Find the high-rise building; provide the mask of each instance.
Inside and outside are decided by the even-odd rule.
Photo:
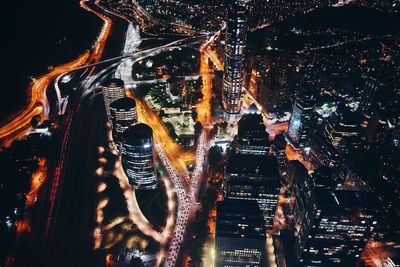
[[[286,154],[286,150],[287,142],[285,137],[283,133],[276,135],[271,146],[272,153],[277,157],[278,162],[279,170],[282,176],[285,176],[286,174],[288,163],[288,159]]]
[[[321,188],[330,189],[334,190],[335,189],[339,186],[342,181],[337,175],[333,175],[335,174],[331,168],[324,166],[322,166],[314,171],[312,174],[313,181],[316,188]]]
[[[280,184],[280,179],[277,160],[275,156],[240,154],[232,154],[228,160],[226,171],[226,177],[224,187],[224,194],[226,199],[233,199],[256,200],[263,215],[265,223],[265,228],[269,231],[272,227],[279,196]]]
[[[268,139],[269,134],[266,132],[266,128],[263,122],[263,119],[261,113],[253,103],[246,112],[238,122],[238,140],[239,152],[242,154],[255,154],[266,155],[270,146],[270,143]]]
[[[352,145],[356,145],[360,143],[361,139],[361,119],[358,115],[360,113],[353,112],[347,107],[343,105],[339,105],[334,115],[326,120],[324,129],[324,133],[328,140],[332,145],[336,149],[338,149],[341,142],[344,139],[351,143]]]
[[[262,262],[265,249],[265,231],[263,227],[263,220],[258,206],[256,201],[246,200],[227,200],[217,203],[216,230],[215,234],[216,246],[216,267],[240,267],[244,266],[255,267],[262,266]]]
[[[294,147],[298,148],[302,148],[308,145],[309,139],[311,134],[313,130],[313,124],[314,110],[316,103],[316,96],[310,89],[304,86],[310,86],[307,84],[299,84],[297,93],[295,99],[291,116],[289,123],[288,130],[288,135],[289,139]]]
[[[287,168],[287,170],[285,178],[285,185],[289,186],[290,187],[294,184],[295,184],[297,180],[303,180],[305,176],[308,176],[308,171],[300,161],[296,160],[290,160],[292,161],[288,161]]]
[[[130,127],[137,123],[136,101],[131,98],[124,97],[115,101],[110,104],[110,111],[111,119],[113,126],[113,136],[114,142],[118,145],[121,140],[121,136],[124,131]]]
[[[227,114],[239,114],[241,107],[241,92],[243,83],[244,75],[243,71],[244,67],[244,57],[246,41],[246,32],[247,28],[246,23],[247,20],[246,15],[246,5],[244,0],[230,0],[228,9],[227,22],[225,46],[224,71],[222,97],[222,102],[223,108]]]
[[[157,179],[155,170],[153,146],[153,133],[151,128],[145,124],[140,123],[126,129],[123,133],[121,138],[122,162],[123,167],[131,185],[138,189],[155,189],[157,186]]]
[[[311,177],[307,172],[307,171],[298,160],[294,161],[290,161],[289,165],[293,172],[288,168],[288,174],[293,174],[292,182],[291,187],[292,196],[294,196],[295,200],[292,211],[292,216],[294,223],[294,232],[295,236],[303,236],[304,229],[308,229],[312,221],[313,214],[311,208],[314,204],[314,186],[313,181]]]
[[[296,245],[295,249],[301,266],[355,266],[359,260],[362,251],[377,224],[381,207],[381,203],[374,193],[368,192],[337,190],[333,190],[318,188],[313,191],[311,199],[304,208],[306,215],[299,226]]]
[[[121,98],[125,97],[125,92],[124,83],[121,79],[111,78],[102,83],[101,87],[102,89],[103,97],[108,120],[111,120],[110,105],[113,102]]]
[[[333,146],[327,139],[326,137],[321,131],[317,130],[316,132],[312,134],[310,145],[310,151],[306,157],[309,162],[316,168],[323,166],[330,167],[336,167],[340,164],[342,160],[340,157],[338,152]]]
[[[366,116],[370,116],[373,108],[373,102],[376,97],[375,96],[377,91],[381,86],[377,79],[371,78],[367,78],[365,82],[364,89],[362,95],[361,100],[359,104],[358,110],[364,114]]]

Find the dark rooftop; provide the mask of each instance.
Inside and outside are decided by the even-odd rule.
[[[132,142],[136,142],[144,139],[148,139],[152,138],[152,129],[148,125],[141,123],[134,125],[125,130],[122,135],[122,139],[125,141]]]
[[[315,190],[315,195],[318,207],[338,207],[349,208],[370,209],[374,209],[379,210],[383,207],[381,201],[376,194],[371,192],[356,191],[336,190],[332,190],[319,188]]]
[[[247,238],[250,239],[265,239],[265,234],[263,217],[256,200],[241,200],[225,199],[225,200],[217,204],[216,234],[217,237]]]
[[[253,175],[269,177],[278,177],[279,175],[278,163],[276,157],[272,156],[264,155],[238,154],[232,154],[229,159],[226,169],[227,173],[232,173]]]
[[[120,110],[128,110],[136,107],[136,101],[133,99],[128,97],[124,97],[115,101],[110,104],[110,108]]]
[[[284,134],[282,133],[277,135],[276,135],[273,141],[274,146],[275,144],[276,149],[281,150],[285,150],[286,148],[287,142]]]
[[[118,87],[124,87],[124,84],[123,80],[115,78],[110,78],[112,79],[109,79],[103,82],[102,85],[104,87],[109,87],[113,88]]]
[[[270,143],[268,139],[269,134],[266,132],[266,128],[263,123],[263,119],[261,114],[255,111],[251,111],[249,107],[250,113],[244,114],[238,123],[238,139],[240,144],[245,144],[259,146],[264,146],[269,147]]]

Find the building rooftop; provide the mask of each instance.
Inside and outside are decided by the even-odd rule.
[[[263,222],[262,214],[256,201],[254,200],[241,200],[225,199],[224,201],[217,203],[216,235],[218,237],[244,238],[251,239],[265,239],[264,220]]]
[[[110,78],[112,79],[109,79],[103,82],[101,86],[106,87],[114,88],[119,87],[124,87],[124,83],[123,80],[115,78]]]
[[[269,135],[266,131],[266,127],[265,127],[261,113],[257,112],[259,110],[254,106],[258,110],[254,110],[251,106],[248,110],[249,113],[245,114],[241,118],[238,123],[238,136],[239,144],[249,145],[256,146],[262,146],[267,147],[271,145],[268,139]]]
[[[262,155],[240,154],[232,154],[229,159],[226,169],[227,173],[231,173],[251,175],[270,177],[279,177],[278,161],[275,156]]]
[[[275,144],[276,149],[281,150],[285,150],[287,145],[287,142],[284,134],[283,133],[279,133],[281,134],[276,135],[273,141],[274,146]]]
[[[130,127],[123,132],[122,137],[123,141],[126,141],[130,143],[141,142],[141,140],[144,140],[152,138],[152,129],[148,125],[141,123],[140,123]]]
[[[120,110],[128,110],[136,107],[136,101],[133,99],[128,97],[124,97],[115,101],[110,104],[110,108]]]
[[[317,207],[337,207],[348,208],[371,209],[379,210],[382,208],[382,204],[380,200],[375,193],[370,192],[356,191],[337,190],[333,190],[318,188],[315,190],[315,194],[317,205]]]

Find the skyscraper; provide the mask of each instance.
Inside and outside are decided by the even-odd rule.
[[[233,199],[256,200],[258,204],[264,219],[266,229],[269,230],[273,227],[273,220],[280,193],[279,191],[281,186],[277,160],[275,156],[242,154],[233,154],[229,159],[226,168],[226,176],[224,188],[224,194],[226,198]]]
[[[111,119],[113,126],[113,136],[114,142],[118,145],[121,140],[121,136],[123,132],[131,126],[137,123],[136,102],[132,99],[127,97],[123,97],[115,101],[110,104],[110,111]]]
[[[270,143],[268,139],[269,135],[266,131],[266,128],[263,122],[263,118],[260,111],[258,109],[253,103],[246,112],[241,118],[238,123],[238,140],[239,152],[242,154],[260,154],[266,155],[270,146]]]
[[[328,140],[336,150],[339,148],[340,143],[343,139],[347,139],[353,145],[360,142],[361,134],[361,119],[356,112],[352,112],[349,108],[343,105],[339,105],[334,116],[332,116],[326,120],[324,129],[324,133]]]
[[[312,135],[310,142],[310,153],[306,157],[309,162],[316,168],[323,166],[331,167],[335,167],[339,166],[342,160],[340,157],[338,152],[329,141],[322,131],[318,129]]]
[[[116,100],[125,97],[125,92],[124,83],[121,79],[111,78],[102,83],[101,87],[102,89],[103,96],[108,120],[111,120],[110,108],[110,104]]]
[[[121,144],[122,156],[122,164],[129,181],[132,186],[138,189],[155,189],[157,186],[157,176],[156,178],[153,150],[153,133],[151,128],[145,124],[140,123],[130,127],[123,132]]]
[[[377,224],[381,207],[381,203],[374,193],[365,192],[323,189],[320,188],[313,190],[313,197],[307,197],[311,200],[304,207],[306,216],[304,216],[299,228],[296,245],[296,249],[301,266],[357,266],[361,253],[373,231]]]
[[[276,135],[271,146],[271,150],[274,155],[275,155],[278,161],[279,171],[282,176],[285,177],[287,169],[288,161],[287,155],[286,154],[286,150],[287,142],[285,137],[283,133]]]
[[[243,82],[244,74],[243,75],[245,45],[246,41],[246,15],[245,0],[231,0],[228,10],[225,47],[224,70],[222,100],[223,108],[227,114],[239,114],[241,107],[241,90]]]
[[[361,100],[359,104],[358,110],[367,116],[370,116],[372,111],[373,106],[373,102],[376,97],[375,98],[376,93],[380,86],[379,81],[373,78],[367,78],[365,82],[364,88]]]
[[[265,231],[263,227],[263,222],[261,214],[256,201],[251,200],[225,200],[217,204],[216,230],[215,235],[216,243],[216,267],[243,267],[241,266],[256,267],[261,266],[265,249]]]
[[[314,110],[316,103],[316,97],[314,93],[308,88],[309,84],[299,84],[298,89],[293,107],[292,114],[289,123],[288,129],[288,133],[289,139],[294,147],[299,148],[303,148],[308,144],[308,140],[313,129],[313,120]]]

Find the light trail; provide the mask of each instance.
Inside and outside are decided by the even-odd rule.
[[[30,208],[36,201],[38,196],[38,192],[40,188],[44,182],[46,178],[47,167],[46,164],[47,162],[45,158],[40,158],[39,161],[38,166],[38,170],[34,172],[31,178],[31,184],[29,192],[26,195],[26,208]]]
[[[89,52],[86,52],[73,61],[56,67],[48,73],[34,80],[30,85],[28,90],[30,91],[30,100],[28,106],[10,122],[4,126],[0,128],[0,134],[1,144],[7,146],[11,144],[15,140],[25,135],[30,131],[30,123],[33,117],[39,115],[42,120],[47,119],[50,109],[46,94],[46,90],[47,88],[57,76],[71,69],[81,65],[87,61],[89,57]]]
[[[137,109],[139,121],[140,121],[150,126],[153,130],[154,138],[162,147],[168,157],[169,161],[170,161],[179,173],[187,174],[187,164],[191,163],[195,161],[195,156],[194,152],[190,151],[183,151],[180,147],[175,140],[170,137],[169,132],[159,118],[154,112],[147,104],[144,100],[133,96],[132,92],[128,90],[126,95],[136,100]]]
[[[30,93],[30,100],[26,108],[10,122],[0,128],[0,145],[7,146],[11,144],[14,140],[21,138],[27,134],[31,128],[30,123],[33,117],[40,116],[41,120],[47,119],[50,111],[50,106],[46,95],[46,91],[49,85],[59,76],[71,70],[83,65],[98,62],[103,54],[106,41],[110,33],[112,23],[111,19],[91,9],[87,4],[88,0],[84,0],[80,2],[82,8],[94,13],[104,21],[103,27],[91,52],[87,51],[71,62],[63,64],[54,68],[49,72],[37,78],[29,85],[28,90]]]
[[[174,168],[169,161],[167,156],[164,152],[160,144],[156,140],[154,146],[157,153],[168,173],[174,185],[177,194],[178,200],[178,213],[175,226],[173,232],[172,239],[170,243],[166,261],[164,266],[170,267],[174,267],[178,256],[181,244],[183,240],[183,236],[187,223],[190,210],[192,206],[192,199],[186,192],[185,186],[182,184],[181,179],[177,174]]]
[[[225,30],[226,26],[226,23],[224,23],[224,24],[220,30],[215,33],[214,34],[214,35],[210,37],[208,41],[201,46],[200,51],[201,53],[205,53],[208,57],[213,63],[217,70],[222,71],[223,71],[223,63],[220,59],[218,53],[211,48],[211,44],[218,38],[220,37],[222,31]]]
[[[49,83],[54,81],[58,77],[64,74],[85,64],[92,64],[99,60],[102,56],[106,42],[108,39],[110,32],[112,21],[108,18],[101,16],[104,21],[103,29],[101,31],[92,52],[86,51],[85,54],[73,62],[62,65],[65,67],[57,67],[51,73],[47,74],[47,85],[41,88],[44,93]],[[66,124],[65,133],[62,139],[59,162],[55,169],[54,176],[50,191],[49,201],[50,205],[44,234],[46,242],[50,232],[56,203],[57,196],[64,168],[64,164],[66,160],[67,150],[69,143],[71,132],[73,118],[76,111],[75,109],[66,119]],[[87,10],[99,15],[101,15],[95,12],[86,4],[87,0],[80,1],[81,6]]]
[[[117,178],[124,195],[128,211],[128,216],[129,220],[134,223],[143,234],[150,237],[159,243],[161,247],[157,259],[157,266],[160,265],[166,253],[166,247],[174,228],[176,208],[174,188],[172,186],[169,179],[165,177],[162,178],[165,186],[167,197],[167,207],[168,211],[167,213],[166,224],[162,232],[156,231],[152,225],[143,214],[141,211],[136,198],[135,189],[130,185],[127,177],[122,167],[121,160],[119,156],[114,167],[113,173]],[[104,227],[102,224],[104,216],[103,209],[107,203],[103,201],[98,202],[97,211],[97,221],[100,226],[99,228],[94,229],[93,235],[95,240],[95,248],[100,248],[102,241],[102,237],[104,232],[123,222],[127,218],[118,218]],[[105,190],[105,183],[101,182],[98,187],[98,191],[101,192]],[[108,134],[109,143],[112,143],[112,135],[110,130]],[[104,161],[101,155],[100,156],[99,161]],[[117,150],[113,152],[117,155]],[[103,149],[99,149],[99,151],[103,151]],[[165,154],[161,154],[162,157]],[[107,162],[103,162],[104,165]],[[173,175],[177,175],[174,172]]]
[[[219,57],[218,53],[214,50],[210,49],[212,48],[208,46],[204,49],[204,52],[210,59],[213,63],[217,70],[222,71],[223,69],[223,64]]]
[[[198,200],[199,183],[202,179],[204,172],[204,166],[206,154],[208,150],[208,146],[207,133],[204,129],[200,135],[198,139],[197,145],[196,156],[196,162],[191,181],[191,188],[190,188],[192,196],[194,201]]]
[[[201,91],[203,96],[202,98],[196,106],[197,115],[197,119],[204,127],[211,122],[212,113],[211,112],[212,87],[212,79],[210,76],[211,71],[208,63],[209,59],[206,54],[204,48],[204,44],[200,50],[200,69],[199,73],[202,78],[202,87]]]

